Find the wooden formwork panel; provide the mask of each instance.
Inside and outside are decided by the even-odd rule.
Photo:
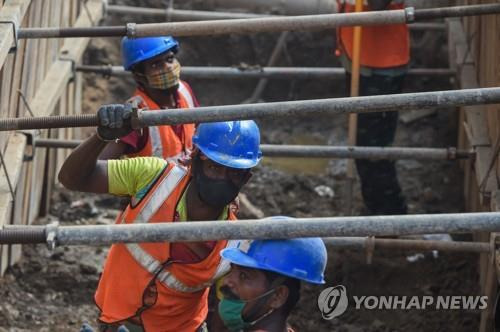
[[[498,163],[498,148],[500,148],[500,105],[488,105],[474,108],[464,108],[462,120],[466,125],[460,127],[458,142],[460,148],[474,148],[477,154],[474,164],[470,162],[464,163],[464,193],[467,211],[489,211],[499,209],[490,198],[498,192],[498,178],[500,167]],[[500,36],[498,32],[500,28],[500,15],[489,15],[487,16],[468,17],[455,22],[453,27],[450,31],[450,37],[454,39],[455,45],[451,52],[456,52],[455,57],[459,74],[460,88],[491,87],[500,85]],[[496,270],[491,254],[481,254],[479,262],[479,269],[481,292],[491,299],[495,299],[498,288]],[[479,331],[491,331],[493,327],[493,303],[489,302],[489,310],[484,310],[481,314]],[[481,233],[474,235],[475,240],[484,241],[490,241],[490,234]],[[468,5],[486,3],[479,0],[461,1],[461,4]]]
[[[35,39],[19,40],[15,53],[8,53],[13,41],[12,27],[8,24],[0,24],[0,117],[37,116],[55,114],[73,114],[81,112],[81,77],[78,83],[72,81],[74,64],[79,62],[90,39],[86,38],[64,39]],[[26,149],[26,155],[33,155],[32,159],[27,161],[17,160],[16,168],[21,176],[21,180],[17,183],[14,202],[15,208],[12,214],[12,198],[9,193],[11,204],[3,206],[2,202],[8,197],[2,190],[0,176],[0,214],[0,225],[11,223],[30,224],[39,214],[40,210],[47,211],[50,199],[50,190],[55,179],[58,166],[68,153],[49,152],[43,148],[33,152],[29,145]],[[8,0],[0,2],[0,19],[5,20],[18,20],[20,27],[68,27],[72,26],[87,27],[100,20],[103,14],[102,0],[86,0],[87,10],[82,10],[82,2],[78,0]],[[0,247],[0,276],[8,264],[12,264],[20,258],[20,246]],[[64,129],[57,131],[44,130],[27,132],[27,137],[50,137],[73,138],[74,130]],[[0,151],[10,148],[11,139],[24,134],[0,133]],[[26,100],[26,104],[22,98],[21,94]]]

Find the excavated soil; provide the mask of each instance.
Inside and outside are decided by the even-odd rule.
[[[94,322],[96,315],[93,296],[107,248],[72,247],[58,248],[51,252],[43,246],[24,246],[24,258],[0,280],[0,331],[77,331],[82,322]],[[429,254],[413,263],[408,261],[409,252],[376,250],[372,264],[367,264],[365,252],[330,249],[325,287],[341,284],[347,288],[349,295],[473,295],[478,293],[477,256],[472,254],[458,254],[440,253],[438,259]],[[345,186],[346,161],[302,159],[289,160],[265,158],[244,191],[250,201],[267,215],[286,215],[298,217],[346,215]],[[323,288],[305,285],[301,299],[290,320],[297,331],[473,331],[478,326],[479,312],[455,310],[444,311],[422,310],[356,310],[349,308],[345,314],[332,321],[323,320],[317,306],[317,297]],[[404,192],[408,200],[410,213],[449,213],[462,211],[462,178],[457,162],[434,162],[400,161],[397,165]],[[265,65],[279,34],[261,34],[254,36],[234,36],[182,38],[179,56],[182,65],[199,65],[228,66],[244,64]],[[314,144],[346,144],[346,116],[260,120],[263,143]],[[39,222],[44,223],[57,219],[64,224],[82,224],[111,223],[118,212],[119,203],[113,197],[81,194],[58,189],[52,198],[51,215]],[[451,110],[439,110],[436,114],[399,126],[395,146],[447,147],[455,145],[457,115]],[[333,32],[289,33],[286,50],[276,66],[339,66],[333,54],[334,44]],[[262,98],[266,101],[277,101],[322,98],[345,95],[345,83],[343,79],[328,81],[300,80],[270,80]],[[251,95],[258,80],[189,80],[201,105],[239,104]],[[85,74],[84,79],[84,111],[93,114],[102,103],[123,102],[133,90],[132,80],[123,78],[106,78]],[[448,65],[445,33],[415,34],[414,45],[425,45],[413,51],[413,67],[442,67]],[[119,64],[119,41],[115,39],[93,39],[83,62],[90,64]],[[409,76],[405,91],[422,91],[454,88],[450,80]],[[358,185],[355,189],[355,214],[362,214],[362,204]],[[202,1],[186,1],[182,7],[203,9]],[[147,22],[146,18],[124,18],[128,21]],[[247,210],[243,209],[241,218],[254,217]],[[107,20],[105,24],[120,24],[116,18]],[[121,1],[137,5],[140,1]]]

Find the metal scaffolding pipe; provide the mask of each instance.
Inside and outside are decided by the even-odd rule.
[[[201,107],[197,108],[195,112],[187,112],[182,109],[139,111],[133,116],[132,123],[133,128],[162,125],[175,125],[187,123],[195,123],[268,118],[275,119],[284,117],[315,116],[337,115],[351,113],[365,113],[385,111],[416,110],[422,110],[437,107],[452,107],[500,103],[500,88],[483,88],[479,89],[471,89],[386,95],[293,101],[236,105]],[[14,118],[0,119],[0,131],[98,126],[97,114],[81,115]]]
[[[425,234],[454,233],[489,232],[496,232],[500,230],[500,212],[490,213],[467,213],[415,215],[379,216],[347,217],[308,218],[300,218],[292,220],[271,220],[267,219],[243,220],[236,222],[206,221],[183,223],[170,223],[132,224],[81,226],[50,226],[34,228],[30,226],[17,226],[0,230],[0,244],[27,243],[43,243],[42,239],[50,239],[58,245],[108,245],[114,243],[155,242],[180,242],[209,241],[225,239],[266,239],[307,237],[354,236],[395,236]]]
[[[173,21],[194,21],[213,20],[236,19],[249,18],[266,17],[279,16],[277,15],[269,15],[248,13],[213,11],[187,10],[168,8],[164,9],[160,8],[156,8],[138,7],[118,5],[109,5],[107,8],[107,12],[111,14],[126,15],[141,15],[155,17],[163,20],[166,18]],[[408,26],[413,30],[426,30],[446,30],[446,23],[413,23]],[[295,13],[298,15],[303,15],[306,13]],[[322,13],[324,14],[333,12],[331,11]]]
[[[272,145],[262,144],[261,149],[264,156],[271,157],[315,158],[335,158],[358,159],[377,159],[398,160],[403,159],[426,160],[443,160],[466,159],[474,157],[475,153],[471,151],[461,150],[457,150],[454,148],[421,148],[399,147],[372,147],[350,146],[325,146],[303,145]]]
[[[207,3],[210,8],[232,8],[245,9],[251,12],[270,12],[270,11],[288,15],[321,14],[334,13],[338,12],[337,0],[315,0],[311,1],[305,0],[254,0],[250,1],[240,0],[206,0],[205,3]]]
[[[195,21],[214,20],[237,19],[242,19],[264,17],[272,17],[278,15],[269,15],[245,13],[234,12],[212,11],[189,10],[185,10],[170,8],[156,8],[138,7],[118,5],[109,5],[107,8],[107,12],[111,14],[126,15],[141,15],[150,16],[162,19],[168,18],[174,21]]]
[[[341,67],[238,67],[186,66],[181,68],[181,74],[184,79],[238,79],[257,78],[280,79],[337,79],[345,77],[345,69]],[[92,65],[82,65],[74,67],[76,71],[88,73],[95,73],[107,76],[132,76],[131,72],[125,71],[122,66]],[[408,70],[408,75],[415,76],[443,76],[447,77],[455,75],[457,71],[447,68],[416,68]]]
[[[290,145],[279,145],[261,144],[260,147],[264,156],[269,157],[308,158],[337,158],[360,159],[379,159],[398,160],[402,159],[425,160],[444,160],[467,159],[472,158],[476,155],[473,151],[461,150],[454,148],[420,148],[398,147],[363,147],[357,146],[353,147],[341,146]],[[35,142],[35,147],[61,148],[75,148],[83,141],[79,140],[45,139],[37,139]]]
[[[380,249],[421,250],[426,251],[437,250],[441,251],[460,252],[486,253],[491,250],[490,244],[486,242],[445,241],[427,240],[397,239],[385,239],[369,237],[331,237],[323,239],[326,245],[329,246],[341,249],[369,249],[367,248]]]
[[[158,23],[141,24],[129,23],[124,26],[117,26],[78,28],[26,28],[18,30],[18,38],[55,38],[111,36],[127,36],[131,38],[139,37],[165,35],[182,36],[195,36],[229,34],[245,34],[263,32],[273,32],[311,30],[327,30],[342,26],[361,26],[399,24],[412,22],[416,19],[455,17],[496,14],[500,13],[500,4],[485,4],[481,5],[462,6],[417,10],[410,8],[399,10],[394,10],[371,12],[332,14],[278,17],[270,17],[243,19],[217,20],[190,22]]]

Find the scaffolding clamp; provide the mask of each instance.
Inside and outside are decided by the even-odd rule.
[[[126,36],[129,38],[135,38],[136,36],[136,28],[137,24],[135,23],[127,23],[126,26]]]
[[[405,13],[406,21],[407,23],[411,23],[415,21],[415,8],[413,7],[408,7],[406,8],[405,9]]]
[[[46,244],[49,250],[54,250],[57,245],[57,235],[59,224],[59,222],[55,221],[50,223],[45,227],[46,237]]]
[[[18,47],[18,37],[19,23],[15,20],[11,18],[9,19],[5,19],[1,17],[0,18],[0,24],[10,24],[12,27],[13,32],[14,46],[13,46],[9,49],[9,53],[15,53]]]
[[[68,52],[67,50],[63,50],[61,53],[63,56],[61,57],[60,55],[59,60],[62,61],[69,61],[71,66],[71,78],[69,79],[69,83],[70,82],[74,81],[76,74],[76,60],[70,57],[63,57],[68,54]]]
[[[27,146],[31,146],[31,154],[25,153],[23,157],[23,161],[25,162],[29,162],[34,160],[35,156],[36,146],[36,142],[40,135],[40,131],[38,130],[19,130],[18,132],[26,136],[26,144]]]
[[[457,149],[454,147],[449,147],[447,150],[447,159],[450,160],[456,160],[457,158]]]

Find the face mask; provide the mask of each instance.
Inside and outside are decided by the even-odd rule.
[[[273,293],[276,289],[271,289],[271,290],[251,300],[230,299],[222,298],[219,303],[218,309],[219,315],[222,320],[227,328],[232,332],[241,331],[255,324],[272,313],[272,309],[268,312],[256,320],[249,322],[245,322],[242,316],[242,312],[246,304],[246,303],[258,300],[267,296]]]
[[[153,75],[149,75],[147,76],[138,74],[141,76],[143,76],[146,78],[147,86],[153,88],[157,89],[166,90],[179,85],[180,77],[180,73],[181,67],[179,62],[174,58],[172,64],[168,66],[164,66],[162,70]]]
[[[240,191],[240,187],[236,185],[229,179],[213,179],[206,176],[204,172],[201,160],[197,158],[194,174],[195,185],[201,200],[208,205],[214,207],[224,207],[235,199]]]

